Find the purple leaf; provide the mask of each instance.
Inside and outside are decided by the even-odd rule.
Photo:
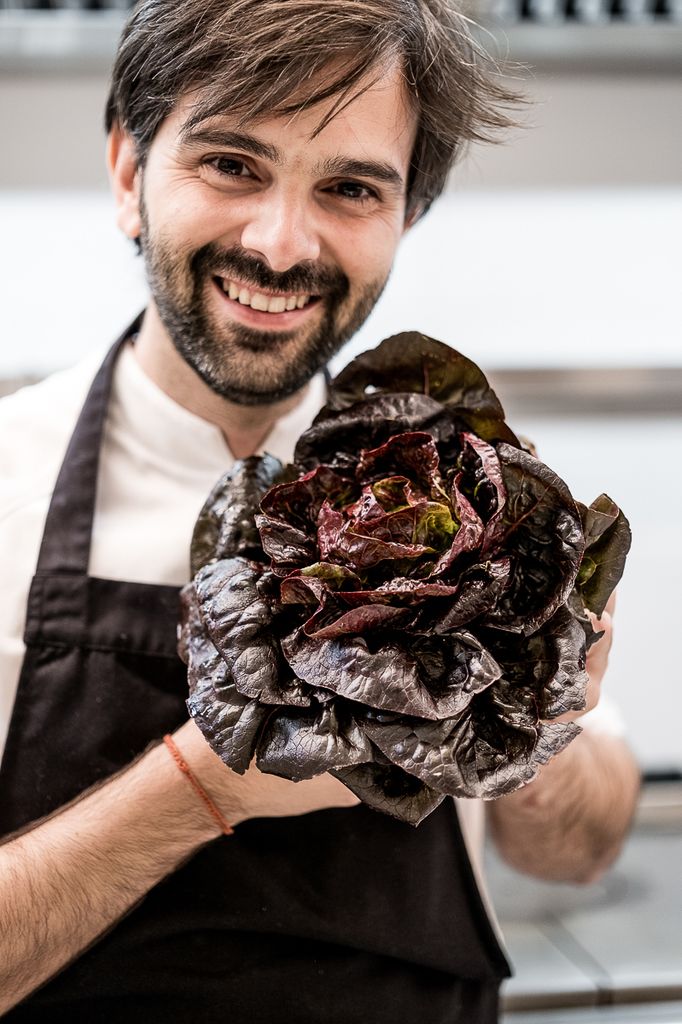
[[[189,696],[186,706],[208,743],[231,769],[240,774],[246,771],[255,752],[258,734],[271,710],[256,700],[247,698],[240,694],[234,685],[228,668],[203,630],[194,587],[189,583],[182,590],[183,614],[183,634],[182,651],[188,666]]]
[[[319,512],[317,537],[321,558],[341,561],[357,571],[366,570],[384,560],[416,559],[426,554],[432,554],[434,549],[427,545],[402,539],[426,532],[431,521],[439,515],[443,521],[445,517],[440,511],[432,512],[426,506],[434,503],[426,503],[422,506],[412,506],[407,509],[373,518],[365,522],[348,519],[325,503]]]
[[[378,650],[371,650],[364,636],[343,636],[332,639],[307,638],[301,629],[282,641],[282,649],[295,674],[310,686],[319,686],[355,702],[371,707],[434,720],[457,714],[468,705],[474,694],[491,685],[501,675],[501,670],[476,639],[468,634],[457,634],[432,641],[428,638],[415,638],[408,648],[391,639],[383,642]]]
[[[326,609],[322,608],[304,623],[303,630],[308,637],[318,639],[329,639],[349,634],[372,633],[377,629],[386,628],[394,628],[407,624],[413,616],[409,609],[379,604],[368,604],[343,612],[325,625]]]
[[[424,625],[437,634],[444,634],[458,629],[480,618],[484,618],[496,607],[508,584],[511,570],[509,558],[502,558],[494,561],[473,565],[460,576],[454,599],[448,602],[443,610],[427,619]]]
[[[586,540],[586,548],[577,579],[577,586],[585,606],[600,617],[611,595],[622,575],[632,538],[628,521],[612,500],[606,494],[602,494],[587,508],[580,506]]]
[[[251,457],[237,462],[232,469],[219,480],[206,500],[195,525],[191,545],[191,571],[193,575],[204,565],[213,560],[239,556],[258,557],[260,552],[260,542],[254,521],[254,513],[262,496],[277,479],[287,472],[279,461],[270,455]]]
[[[444,800],[444,795],[433,790],[396,766],[367,763],[356,767],[332,770],[331,773],[342,782],[367,805],[414,826],[418,825]]]
[[[488,618],[497,626],[529,636],[551,617],[560,605],[566,601],[573,587],[584,550],[584,540],[579,512],[565,483],[544,464],[525,452],[503,444],[498,449],[508,499],[496,530],[498,538],[496,554],[510,557],[512,568],[510,583],[497,608]]]
[[[331,767],[342,768],[363,763],[372,757],[372,746],[368,738],[349,713],[338,710],[334,705],[300,712],[285,707],[272,715],[258,745],[257,765],[260,770],[297,781],[308,779],[328,771]]]
[[[273,617],[267,604],[257,592],[258,571],[247,560],[237,558],[212,563],[200,570],[192,584],[195,590],[200,617],[208,635],[228,667],[237,690],[244,696],[258,699],[266,704],[292,704],[305,707],[311,702],[297,679],[292,679],[281,656],[276,638],[273,632]]]
[[[439,468],[439,457],[436,445],[431,435],[424,432],[405,432],[391,437],[382,445],[376,448],[362,450],[356,469],[356,479],[363,484],[402,474],[418,486],[422,493],[435,497],[443,494]]]

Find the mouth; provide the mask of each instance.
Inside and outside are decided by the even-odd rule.
[[[213,282],[222,299],[227,303],[231,316],[243,323],[263,328],[275,328],[290,329],[308,317],[313,309],[320,304],[321,296],[308,293],[290,293],[260,291],[254,287],[232,279],[215,276]]]

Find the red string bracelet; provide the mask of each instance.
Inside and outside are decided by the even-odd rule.
[[[219,825],[223,834],[228,835],[233,834],[234,830],[222,815],[209,796],[194,776],[190,768],[170,735],[165,734],[163,740],[179,769],[186,777],[213,817]]]

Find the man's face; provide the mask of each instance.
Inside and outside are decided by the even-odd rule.
[[[407,106],[398,72],[390,73],[338,115],[314,138],[310,138],[328,106],[322,104],[293,118],[277,118],[238,128],[236,119],[224,114],[185,131],[192,99],[185,98],[163,124],[150,149],[142,178],[140,238],[153,301],[164,329],[184,359],[214,391],[235,402],[248,405],[273,403],[299,390],[355,332],[371,311],[386,283],[398,243],[405,228],[405,188],[417,121]]]

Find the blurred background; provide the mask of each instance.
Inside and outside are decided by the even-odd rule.
[[[406,238],[389,285],[369,322],[335,362],[337,370],[356,352],[399,330],[418,329],[455,346],[486,368],[516,430],[534,440],[543,459],[565,478],[577,498],[588,503],[605,489],[624,509],[633,527],[633,548],[619,594],[615,645],[608,682],[647,781],[640,816],[622,859],[603,881],[586,889],[519,881],[490,856],[491,888],[518,975],[504,990],[508,1024],[608,1021],[682,1021],[682,673],[677,643],[682,572],[680,453],[682,449],[682,0],[484,0],[470,9],[483,45],[499,59],[520,62],[512,77],[531,102],[522,115],[524,125],[500,146],[474,147],[453,175],[448,192]],[[104,166],[103,108],[111,60],[125,15],[125,2],[0,0],[0,277],[0,394],[71,363],[90,350],[104,349],[145,303],[144,273],[131,245],[117,234]]]

